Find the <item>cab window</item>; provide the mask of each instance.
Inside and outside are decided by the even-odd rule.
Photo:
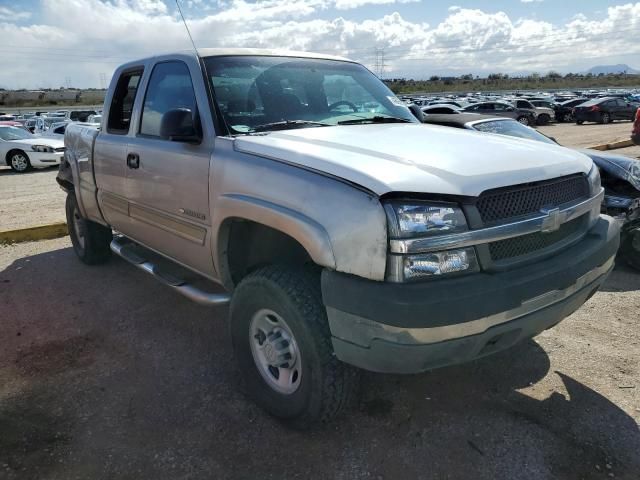
[[[144,136],[162,138],[160,131],[162,116],[168,111],[181,108],[189,109],[195,117],[196,105],[195,94],[190,74],[186,64],[178,61],[158,63],[152,71],[145,97],[139,133]]]
[[[128,133],[135,99],[140,79],[142,75],[142,70],[138,71],[123,73],[119,79],[115,89],[109,111],[109,116],[107,126],[107,132],[114,134],[126,135]]]

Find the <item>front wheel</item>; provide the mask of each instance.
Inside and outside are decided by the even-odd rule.
[[[610,114],[606,113],[603,113],[601,116],[601,123],[604,124],[608,124],[612,121],[611,120]]]
[[[321,300],[319,274],[280,266],[268,266],[252,273],[241,281],[233,295],[230,311],[230,330],[233,349],[246,392],[254,401],[270,414],[297,428],[306,429],[318,423],[326,423],[336,416],[348,405],[357,384],[357,373],[355,369],[339,361],[334,355],[326,312]]]
[[[22,151],[14,151],[8,154],[8,163],[12,170],[18,173],[22,173],[27,171],[31,169],[31,165],[30,160],[26,153]]]
[[[76,196],[72,193],[67,195],[65,208],[66,212],[67,225],[72,243],[75,252],[82,262],[89,265],[104,263],[110,257],[110,243],[112,240],[112,233],[111,229],[86,219],[82,217],[77,202]]]

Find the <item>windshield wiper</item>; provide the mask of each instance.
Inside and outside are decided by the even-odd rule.
[[[374,116],[372,117],[364,117],[360,118],[341,121],[338,122],[339,125],[348,125],[368,123],[413,123],[412,121],[407,119],[395,117],[379,116]]]
[[[252,127],[251,133],[261,132],[268,131],[283,130],[291,128],[303,127],[310,126],[332,126],[330,124],[319,122],[303,120],[284,120],[286,121],[281,121],[263,124]]]

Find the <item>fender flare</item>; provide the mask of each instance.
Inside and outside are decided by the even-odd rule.
[[[217,270],[223,279],[225,284],[230,280],[226,258],[228,239],[226,224],[231,219],[249,220],[277,230],[293,238],[306,250],[310,257],[317,265],[332,269],[336,269],[336,263],[332,246],[329,235],[323,226],[311,218],[295,210],[258,198],[243,194],[225,194],[218,198],[215,204],[213,224],[213,232],[217,232],[214,248],[214,258]],[[217,217],[216,212],[224,213]]]

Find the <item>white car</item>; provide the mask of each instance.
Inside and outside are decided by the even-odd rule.
[[[32,168],[44,168],[60,164],[63,158],[64,152],[64,142],[56,138],[46,138],[36,136],[21,128],[10,126],[0,126],[0,161],[11,167],[14,171],[22,173]]]

